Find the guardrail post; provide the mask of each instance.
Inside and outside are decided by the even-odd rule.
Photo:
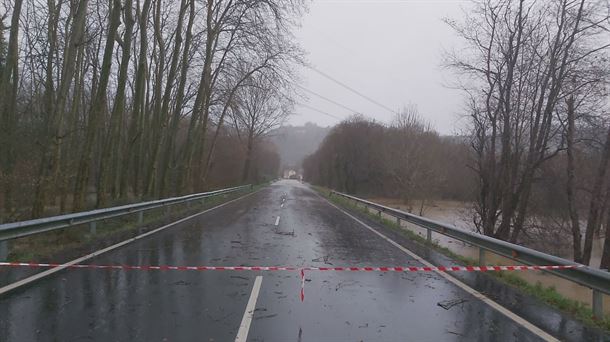
[[[592,294],[592,303],[593,315],[595,319],[602,319],[604,315],[603,314],[603,296],[602,292],[593,289]]]
[[[382,213],[379,209],[378,211],[378,218],[381,219],[382,217]]]
[[[93,222],[89,222],[89,233],[92,235],[96,234],[96,232],[97,222],[95,221],[91,221]]]
[[[0,260],[3,261],[7,260],[9,252],[9,241],[5,240],[4,241],[0,241]]]
[[[396,223],[399,228],[401,227],[401,220],[400,218],[396,218]]]
[[[143,221],[143,211],[139,211],[137,214],[137,218],[138,234],[142,234],[143,232],[143,225],[142,227]]]
[[[187,201],[186,203],[187,209],[189,209],[190,211],[191,205],[191,201]]]
[[[170,205],[166,205],[165,208],[165,218],[168,219],[169,219],[169,218],[171,214]]]
[[[432,243],[432,230],[428,228],[427,231],[427,241],[428,243]]]
[[[364,208],[366,213],[368,214],[369,213],[369,209],[368,205],[364,204]]]
[[[484,248],[479,247],[479,264],[480,266],[484,266],[486,263],[486,257],[485,259],[486,252]]]
[[[202,206],[205,205],[205,197],[201,198],[201,204]]]

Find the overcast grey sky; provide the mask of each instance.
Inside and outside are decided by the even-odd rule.
[[[468,1],[401,0],[314,0],[310,5],[310,11],[304,16],[301,28],[295,33],[302,46],[308,53],[307,60],[312,66],[390,108],[397,110],[410,103],[417,103],[420,113],[442,134],[453,134],[462,123],[459,116],[462,105],[462,94],[446,86],[452,82],[452,75],[441,67],[442,50],[458,47],[459,42],[449,27],[441,21],[444,17],[459,18],[462,13],[461,8],[468,6]],[[393,113],[362,98],[312,70],[304,69],[302,73],[304,87],[352,109],[383,122],[391,121]],[[297,106],[288,123],[297,125],[310,121],[322,125],[333,125],[341,121],[303,106]],[[311,94],[307,94],[309,98],[306,105],[329,113],[340,118],[349,117],[350,111]]]

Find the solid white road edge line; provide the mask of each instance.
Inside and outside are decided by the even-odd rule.
[[[262,282],[262,276],[257,276],[254,283],[250,297],[248,302],[236,337],[235,342],[246,342],[249,331],[250,326],[253,318],[257,300],[260,290]]]
[[[280,216],[277,216],[275,223],[275,226],[278,226],[280,221]]]
[[[143,238],[193,218],[224,206],[252,195],[262,190],[260,189],[256,191],[208,209],[158,228],[110,246],[79,258],[69,261],[60,266],[46,270],[0,288],[0,296],[8,292],[60,271],[68,267],[90,259]]]
[[[486,296],[457,279],[444,272],[438,271],[434,271],[441,276],[470,294],[474,297],[480,300],[506,316],[546,341],[559,341],[559,340],[506,308],[502,306]],[[421,263],[428,267],[434,267],[434,265],[421,258],[413,252],[404,247],[368,225],[359,219],[332,203],[322,196],[318,195],[329,204],[338,210],[362,225],[369,230]]]

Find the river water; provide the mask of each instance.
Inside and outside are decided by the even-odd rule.
[[[592,290],[588,288],[545,272],[539,271],[522,271],[515,274],[532,284],[540,283],[546,287],[552,286],[565,297],[582,302],[586,305],[591,306],[592,300]],[[422,216],[438,221],[453,225],[459,228],[474,231],[473,225],[469,218],[467,203],[444,201],[438,201],[424,207]],[[479,256],[479,248],[437,233],[432,233],[432,239],[440,245],[449,249],[455,253],[476,260]],[[603,238],[594,239],[591,262],[592,267],[599,267],[602,253]],[[514,265],[515,261],[486,251],[486,264],[491,265]],[[394,200],[382,199],[371,199],[371,201],[406,211],[407,207]],[[426,237],[426,229],[402,221],[402,225],[423,237]],[[610,314],[610,296],[603,296],[604,302],[603,306],[605,314]],[[571,256],[571,251],[561,251],[555,255],[570,260]],[[419,212],[419,206],[416,211]],[[567,239],[571,239],[568,235]]]

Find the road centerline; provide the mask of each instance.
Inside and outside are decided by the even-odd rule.
[[[250,326],[253,318],[257,300],[260,290],[262,283],[262,276],[257,276],[254,283],[250,297],[248,302],[236,337],[235,342],[246,342],[249,331]]]
[[[275,226],[278,226],[280,221],[280,216],[277,216],[275,223]]]

